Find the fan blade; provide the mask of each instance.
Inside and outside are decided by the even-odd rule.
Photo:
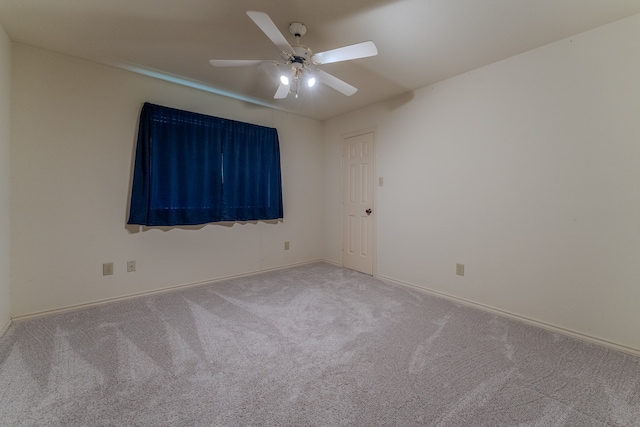
[[[290,54],[294,54],[294,50],[283,35],[277,28],[271,19],[266,13],[254,11],[247,11],[246,13],[274,44],[283,52]]]
[[[274,96],[274,99],[281,99],[286,98],[289,92],[289,85],[285,85],[281,83],[278,88]]]
[[[290,85],[285,85],[280,82],[280,77],[283,75],[287,76],[292,73],[287,67],[279,64],[272,61],[268,63],[264,63],[258,67],[266,72],[273,81],[278,81],[279,86],[274,96],[274,99],[279,99],[286,98],[288,94],[290,89]]]
[[[218,67],[229,67],[244,66],[257,65],[266,62],[273,62],[269,60],[217,60],[213,59],[209,61],[213,66]]]
[[[364,42],[339,48],[323,52],[317,53],[311,57],[312,62],[319,64],[325,64],[368,57],[377,55],[378,53],[376,45],[371,41]]]
[[[332,75],[321,70],[316,70],[315,74],[320,81],[325,84],[346,95],[350,96],[356,93],[358,89]]]

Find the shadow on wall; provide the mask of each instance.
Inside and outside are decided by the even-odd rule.
[[[212,223],[193,225],[169,226],[143,226],[132,224],[125,224],[125,229],[131,234],[135,234],[152,230],[158,230],[166,232],[176,229],[187,230],[199,230],[209,225],[216,225],[230,228],[236,225],[256,224],[261,223],[271,224],[275,225],[283,222],[283,219],[276,219],[272,220],[248,221],[225,221]]]
[[[414,91],[409,91],[397,96],[390,98],[383,102],[384,107],[385,106],[388,111],[391,111],[401,107],[406,104],[410,103],[414,98]]]

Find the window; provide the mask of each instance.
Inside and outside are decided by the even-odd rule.
[[[166,107],[145,103],[140,116],[131,198],[129,224],[156,226],[191,225],[223,221],[239,221],[270,220],[283,218],[280,159],[278,134],[276,129],[184,111]]]

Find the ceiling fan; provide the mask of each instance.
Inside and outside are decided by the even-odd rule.
[[[291,91],[297,99],[301,84],[305,84],[309,87],[313,87],[318,81],[348,96],[352,95],[356,92],[357,88],[318,68],[316,66],[332,63],[374,56],[378,53],[376,46],[372,41],[368,41],[314,54],[308,47],[300,44],[300,38],[306,34],[307,28],[303,23],[295,22],[290,24],[289,31],[296,37],[296,44],[291,46],[266,13],[254,11],[247,11],[246,13],[274,44],[280,49],[283,63],[273,60],[221,60],[213,59],[209,61],[215,67],[228,67],[258,65],[280,83],[273,98],[278,99],[286,98]]]

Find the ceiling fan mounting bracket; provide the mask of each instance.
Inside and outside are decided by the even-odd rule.
[[[307,27],[303,24],[298,22],[294,22],[290,24],[289,29],[290,33],[296,37],[297,38],[301,37],[305,35],[307,31]]]

